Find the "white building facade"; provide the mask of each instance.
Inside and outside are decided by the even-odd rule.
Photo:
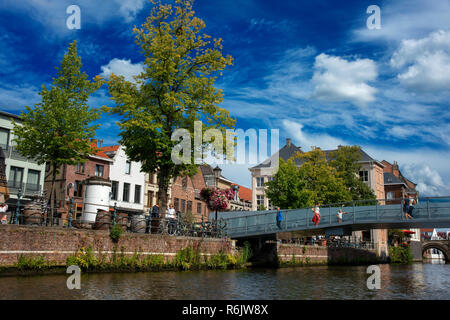
[[[114,161],[110,166],[110,181],[111,179],[110,205],[112,208],[116,204],[117,209],[123,212],[127,212],[133,214],[140,214],[144,213],[144,200],[145,178],[145,173],[141,172],[141,163],[130,161],[126,155],[124,147],[120,145],[113,146],[107,146],[102,148],[105,153]]]

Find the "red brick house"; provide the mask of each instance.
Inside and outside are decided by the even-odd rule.
[[[418,191],[416,189],[416,184],[412,182],[403,176],[396,161],[392,164],[383,159],[382,163],[384,166],[384,184],[386,200],[386,204],[393,203],[398,203],[400,199],[410,195],[414,196],[417,200],[418,195]]]
[[[204,221],[208,221],[209,209],[205,201],[200,198],[200,193],[202,189],[206,188],[206,184],[201,170],[199,168],[193,177],[185,176],[176,177],[173,182],[171,188],[171,204],[173,204],[176,211],[182,214],[192,213],[193,219],[196,223],[202,221],[203,216]]]
[[[94,154],[90,155],[86,162],[75,165],[64,165],[60,168],[56,176],[55,189],[54,194],[58,211],[68,211],[68,205],[71,197],[73,197],[75,205],[75,209],[78,214],[81,214],[84,192],[84,186],[82,182],[86,179],[92,176],[98,176],[109,180],[110,168],[110,164],[114,161],[109,158],[103,150],[97,146],[97,140],[93,139],[91,145],[100,149]],[[46,170],[44,186],[44,191],[49,195],[52,183],[52,171],[49,165],[47,165]]]

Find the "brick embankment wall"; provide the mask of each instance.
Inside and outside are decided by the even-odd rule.
[[[376,250],[369,250],[350,248],[329,248],[325,246],[317,246],[277,243],[277,253],[280,264],[349,264],[372,263],[380,262],[379,258],[377,257]]]
[[[108,231],[96,230],[87,230],[28,226],[8,225],[0,225],[0,266],[13,266],[21,255],[32,256],[41,256],[57,265],[65,265],[67,257],[74,254],[81,248],[87,248],[91,246],[96,255],[108,255],[113,254],[114,250],[119,254],[122,249],[125,254],[133,254],[137,252],[142,255],[155,254],[162,254],[169,260],[175,256],[177,251],[191,246],[203,255],[214,255],[221,251],[227,254],[234,253],[235,248],[234,241],[227,239],[214,239],[147,234],[123,233],[117,244],[112,241]]]

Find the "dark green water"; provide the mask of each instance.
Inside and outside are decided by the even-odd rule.
[[[450,299],[450,264],[425,264],[417,263],[408,266],[392,265],[380,265],[381,273],[381,290],[367,290],[366,282],[368,277],[365,266],[343,267],[330,266],[228,271],[172,272],[87,274],[81,276],[81,290],[67,290],[65,275],[0,277],[0,299],[213,299],[348,299]]]

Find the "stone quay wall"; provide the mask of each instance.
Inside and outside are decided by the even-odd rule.
[[[163,255],[167,260],[171,260],[179,250],[189,247],[199,250],[201,255],[214,255],[221,251],[226,254],[235,252],[235,241],[228,239],[196,238],[192,237],[181,237],[165,235],[129,233],[123,233],[118,242],[114,244],[109,235],[109,231],[97,230],[70,229],[59,227],[44,227],[13,225],[0,225],[0,266],[14,266],[21,255],[29,256],[42,256],[45,260],[50,261],[56,265],[65,265],[67,257],[74,254],[81,248],[87,248],[91,246],[95,255],[109,255],[115,252],[119,253],[130,254],[138,253],[142,255],[155,254]]]

